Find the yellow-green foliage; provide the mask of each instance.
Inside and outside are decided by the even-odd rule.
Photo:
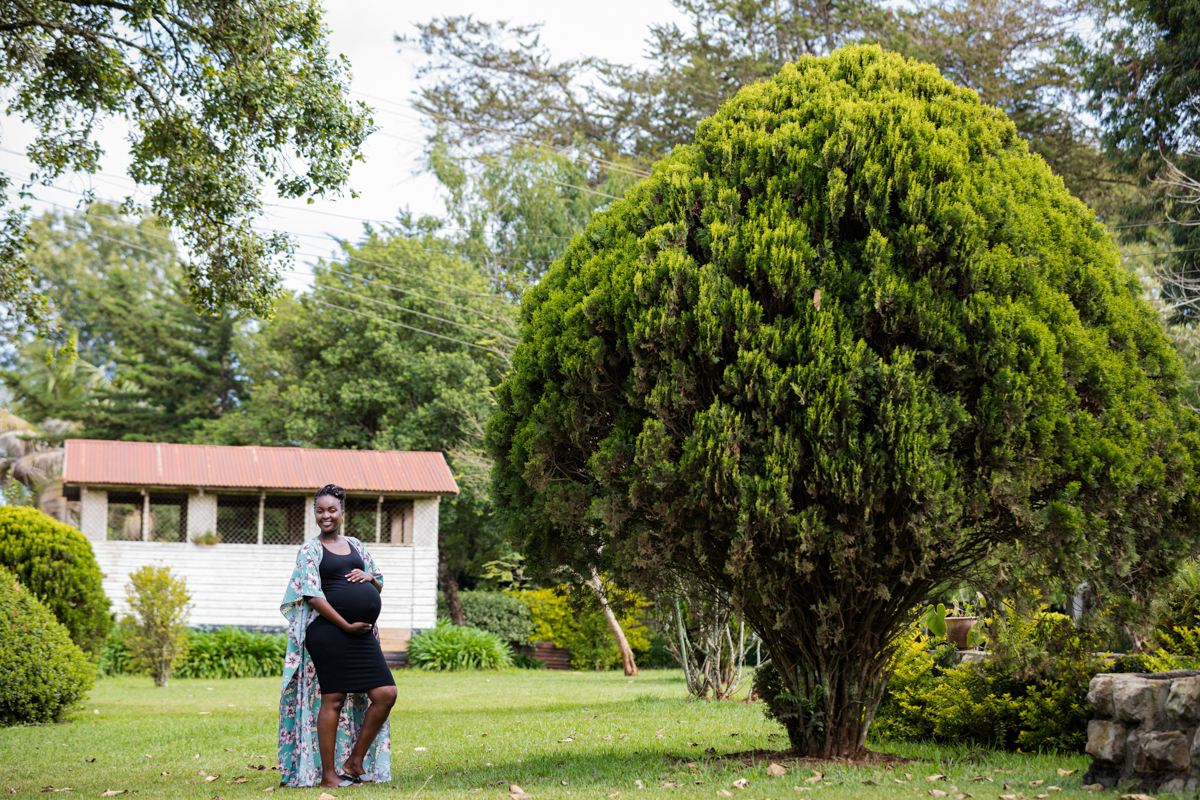
[[[956,657],[944,642],[910,629],[892,661],[895,671],[873,729],[876,737],[974,742],[989,747],[1071,750],[1082,749],[1089,715],[1085,700],[1089,678],[1106,669],[1103,660],[1092,653],[1096,642],[1076,630],[1067,616],[1046,611],[1044,606],[1029,614],[1019,614],[1011,603],[1006,603],[1007,618],[991,620],[991,657],[984,662],[954,664]]]
[[[1161,629],[1157,631],[1158,649],[1144,657],[1148,671],[1163,672],[1178,669],[1200,669],[1200,627],[1191,627],[1175,626],[1173,635]]]
[[[569,650],[572,655],[572,666],[578,669],[608,669],[620,664],[620,655],[610,628],[602,612],[585,604],[558,587],[513,593],[529,604],[534,631],[533,641],[552,641],[557,646]],[[649,605],[643,597],[608,585],[606,589],[610,601],[618,612],[617,617],[632,650],[642,653],[650,651],[649,630],[640,622],[639,613]]]
[[[95,669],[88,658],[71,640],[66,630],[32,592],[6,569],[0,566],[0,725],[39,723],[61,721],[92,686],[95,678]]]
[[[186,655],[188,647],[188,635],[187,622],[190,611],[190,599],[184,579],[172,576],[169,567],[145,566],[131,573],[126,589],[129,605],[133,615],[122,620],[122,625],[127,627],[126,640],[130,647],[135,668],[150,673],[157,686],[167,686],[172,670]]]

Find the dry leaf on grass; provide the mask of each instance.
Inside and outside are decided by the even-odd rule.
[[[930,789],[928,792],[929,795],[933,797],[944,797],[948,796],[948,793],[944,791],[936,789]]]
[[[746,787],[749,783],[748,779],[743,778],[733,781],[732,786],[737,789],[742,789]]]
[[[1060,777],[1063,777],[1075,774],[1079,770],[1075,769],[1068,770],[1063,768],[1058,768],[1057,773]]]
[[[999,795],[1000,800],[1017,800],[1017,795],[1013,794],[1006,795],[1002,794],[1003,795]]]
[[[73,787],[65,787],[57,788],[51,785],[48,785],[41,788],[41,792],[45,793],[50,792],[67,792],[74,791]]]
[[[953,800],[968,800],[974,797],[974,795],[970,793],[960,793],[953,794]]]
[[[318,798],[318,800],[337,800],[336,797],[328,793],[323,792]]]
[[[719,789],[717,792],[718,795],[724,797],[733,797],[732,792],[724,789]]]
[[[677,787],[677,783],[673,781],[660,781],[660,788],[673,788]]]
[[[925,776],[925,780],[930,781],[944,780],[947,777],[943,774],[938,773],[933,775]]]
[[[93,763],[97,760],[96,759],[95,757],[88,757],[83,760],[87,763]]]
[[[767,768],[767,773],[773,777],[781,777],[787,774],[787,769],[781,765],[776,763],[771,763]]]
[[[215,781],[219,779],[220,775],[211,775],[204,778],[204,782],[207,783]]]
[[[1155,800],[1155,798],[1149,795],[1138,793],[1136,794],[1130,794],[1122,795],[1118,800]]]
[[[1099,783],[1094,783],[1092,784],[1086,784],[1082,786],[1082,789],[1089,791],[1102,791],[1104,788],[1103,784]]]
[[[882,784],[873,780],[868,779],[863,781],[862,780],[862,784],[868,786],[881,786]]]
[[[1053,792],[1062,791],[1061,787],[1056,786],[1053,785],[1045,787],[1048,792]]]
[[[1043,780],[1034,780],[1029,782],[1029,787],[1037,787],[1042,785],[1046,782]]]
[[[169,772],[168,771],[164,771],[159,774],[162,776],[169,776]]]
[[[102,797],[107,797],[123,795],[129,793],[129,790],[107,790],[100,795]]]
[[[231,782],[235,784],[241,784],[247,782],[247,778],[243,776],[239,776],[234,778]]]

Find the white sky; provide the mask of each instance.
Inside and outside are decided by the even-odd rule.
[[[294,234],[299,247],[293,273],[285,274],[287,285],[293,289],[308,285],[306,262],[335,252],[330,236],[354,240],[362,233],[362,219],[388,221],[406,206],[415,214],[440,214],[444,209],[435,180],[419,173],[424,129],[410,106],[416,90],[414,74],[421,55],[410,48],[401,53],[393,37],[414,32],[413,24],[433,16],[471,14],[482,20],[508,19],[518,23],[544,22],[542,38],[556,60],[590,54],[621,63],[634,63],[643,56],[649,24],[682,19],[668,0],[610,0],[602,4],[543,0],[445,0],[436,4],[374,0],[326,0],[326,20],[331,32],[331,52],[345,54],[353,65],[352,98],[371,105],[378,130],[365,144],[366,162],[355,165],[349,185],[361,196],[317,201],[308,206],[302,200],[269,209],[268,225]],[[128,159],[123,120],[112,120],[98,138],[107,151],[99,175],[63,177],[54,188],[36,188],[35,213],[49,208],[47,202],[72,207],[81,199],[77,193],[91,187],[100,198],[122,199],[134,187],[125,176]],[[0,118],[0,170],[23,177],[30,173],[30,163],[21,155],[33,132],[17,120]],[[134,196],[144,199],[150,196],[144,189]]]

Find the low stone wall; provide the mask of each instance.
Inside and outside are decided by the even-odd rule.
[[[1200,738],[1195,736],[1200,720],[1200,671],[1182,670],[1156,674],[1099,674],[1091,680],[1087,700],[1096,717],[1089,723],[1086,751],[1095,760],[1083,780],[1084,785],[1098,783],[1109,789],[1119,781],[1140,782],[1144,791],[1180,792],[1200,789]]]

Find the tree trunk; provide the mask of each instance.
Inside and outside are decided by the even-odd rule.
[[[614,637],[621,657],[623,670],[626,676],[637,676],[638,672],[633,653],[618,621],[610,606],[599,575],[594,569],[591,578],[585,582],[592,590],[600,605]]]
[[[448,564],[448,559],[444,543],[439,549],[438,580],[446,601],[452,624],[463,627],[465,621],[459,597],[457,584],[450,572]]]
[[[886,687],[890,657],[868,652],[823,653],[815,663],[801,663],[788,670],[772,649],[773,660],[785,688],[793,698],[781,701],[788,707],[778,720],[785,725],[793,750],[806,756],[825,759],[858,757],[864,751],[867,733]]]

